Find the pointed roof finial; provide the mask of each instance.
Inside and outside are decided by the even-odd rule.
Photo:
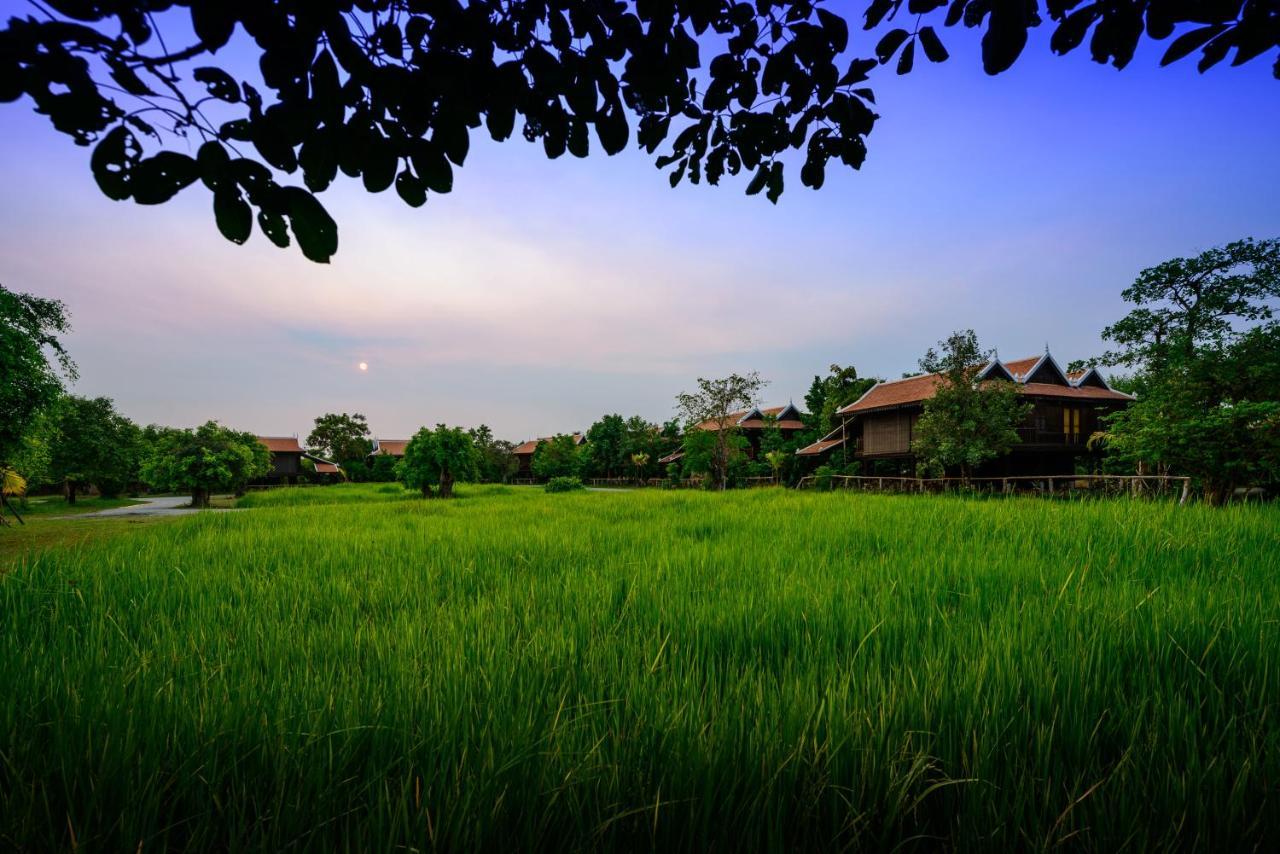
[[[1045,351],[1046,355],[1050,353],[1050,349],[1049,344],[1046,340],[1045,347]]]

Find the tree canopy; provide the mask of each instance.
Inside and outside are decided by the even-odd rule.
[[[326,413],[314,419],[314,427],[306,439],[308,450],[328,460],[344,463],[351,460],[364,460],[373,447],[368,438],[370,432],[366,417],[360,413],[350,414]]]
[[[728,486],[729,467],[740,445],[738,428],[730,417],[733,412],[754,406],[760,391],[766,383],[755,371],[744,375],[733,374],[725,378],[713,379],[697,378],[697,391],[680,393],[677,397],[677,409],[686,422],[685,452],[687,457],[699,456],[704,447],[701,438],[696,438],[690,443],[690,437],[699,432],[711,434],[710,447],[709,471],[720,490]],[[710,429],[703,431],[697,425],[708,421]]]
[[[143,464],[143,478],[156,488],[190,492],[194,508],[207,507],[211,493],[218,490],[238,491],[253,479],[268,474],[271,470],[270,452],[253,434],[233,430],[210,420],[194,430],[188,429],[162,428],[153,431],[148,455]]]
[[[1207,250],[1196,257],[1173,259],[1142,271],[1122,296],[1135,307],[1124,318],[1104,330],[1104,337],[1119,347],[1100,358],[1104,363],[1131,366],[1137,371],[1128,383],[1138,399],[1129,407],[1109,417],[1107,429],[1098,437],[1111,455],[1143,470],[1193,476],[1210,502],[1226,500],[1237,487],[1280,482],[1280,325],[1272,316],[1280,293],[1280,240],[1245,240]]]
[[[535,476],[544,479],[559,477],[578,477],[581,473],[585,451],[580,451],[579,446],[571,434],[559,434],[545,441],[540,442],[536,448],[531,461],[531,469]]]
[[[1004,380],[980,380],[978,375],[990,358],[990,354],[982,350],[973,329],[955,332],[939,343],[939,350],[930,349],[919,363],[924,373],[941,375],[933,396],[925,401],[923,411],[913,430],[912,448],[922,470],[943,474],[949,468],[957,468],[965,479],[982,463],[1007,453],[1020,439],[1015,429],[1030,410],[1030,405],[1023,402],[1014,384]]]
[[[478,454],[471,435],[461,428],[438,424],[434,429],[423,427],[411,439],[406,447],[404,456],[396,468],[401,481],[410,488],[419,489],[424,497],[431,497],[433,485],[439,488],[439,498],[453,497],[453,486],[456,480],[467,480],[476,476]]]
[[[10,465],[21,451],[24,439],[39,415],[58,399],[63,390],[62,377],[75,380],[76,368],[57,337],[69,331],[69,321],[65,306],[60,301],[9,291],[0,284],[0,389],[0,469]]]
[[[233,0],[47,0],[0,31],[0,103],[29,96],[55,129],[94,149],[90,166],[101,190],[112,199],[159,205],[199,181],[211,195],[217,228],[230,240],[243,244],[257,226],[278,247],[295,242],[308,259],[325,262],[338,250],[338,227],[316,198],[342,171],[376,193],[392,188],[411,207],[449,190],[478,130],[501,142],[517,133],[552,157],[589,155],[593,139],[610,156],[634,141],[668,171],[669,181],[717,184],[726,175],[750,174],[745,191],[777,201],[784,188],[784,160],[795,151],[802,185],[819,189],[831,160],[857,170],[878,117],[869,78],[883,65],[906,75],[921,56],[933,63],[949,59],[938,31],[956,27],[981,30],[982,63],[988,74],[1002,73],[1020,57],[1032,28],[1052,25],[1051,50],[1066,55],[1088,40],[1093,60],[1124,68],[1142,39],[1170,40],[1162,65],[1198,53],[1201,72],[1231,56],[1233,66],[1278,50],[1280,36],[1274,0],[913,0],[864,0],[843,15],[815,0],[469,0],[312,0],[306,3]],[[257,73],[214,64],[239,28],[251,38]],[[865,40],[850,35],[851,24],[869,32]]]
[[[142,433],[134,423],[116,411],[112,400],[102,397],[92,399],[75,396],[67,396],[59,400],[53,409],[47,476],[54,482],[63,482],[67,501],[75,504],[78,491],[88,485],[95,485],[104,496],[113,497],[138,478],[142,452]]]
[[[1102,364],[1152,367],[1169,359],[1187,359],[1201,346],[1223,345],[1240,331],[1237,326],[1272,321],[1276,301],[1280,299],[1280,238],[1258,241],[1248,238],[1210,249],[1193,258],[1175,258],[1142,271],[1134,283],[1121,294],[1124,300],[1137,306],[1126,316],[1102,331],[1103,338],[1120,346],[1099,359]]]

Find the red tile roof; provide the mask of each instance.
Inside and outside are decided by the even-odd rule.
[[[1040,355],[1002,363],[1007,370],[1016,377],[1023,376],[1037,364],[1042,357]]]
[[[743,417],[756,410],[740,410],[729,414],[723,423],[740,426],[747,429],[761,429],[765,427],[765,421],[761,419],[752,419],[742,422]],[[784,421],[775,422],[780,429],[803,429],[805,425],[799,420],[788,419]],[[716,430],[721,428],[716,419],[709,419],[694,425],[694,429],[707,430]],[[763,416],[776,416],[788,409],[790,405],[764,408],[758,410]]]
[[[258,436],[257,439],[262,444],[272,453],[303,453],[303,449],[300,445],[297,437],[282,437]]]
[[[517,456],[526,455],[532,455],[539,444],[550,441],[553,437],[541,437],[536,439],[526,441],[517,446],[513,449],[512,453]],[[577,433],[572,434],[575,445],[581,445],[585,440],[583,434]]]
[[[399,457],[403,457],[407,446],[410,440],[378,440],[373,455],[387,455]]]
[[[839,414],[849,414],[921,403],[934,395],[936,388],[942,379],[939,375],[929,374],[880,383],[875,386],[855,402],[839,410]],[[1133,400],[1129,395],[1102,387],[1061,385],[1050,383],[1032,383],[1018,382],[1020,393],[1031,396],[1083,400]],[[1033,368],[1042,356],[1002,363],[1016,377],[1020,377]],[[1078,376],[1070,377],[1073,382]]]
[[[339,466],[333,463],[327,462],[315,462],[314,465],[316,473],[321,474],[337,474],[341,471]]]
[[[817,455],[839,446],[844,443],[844,439],[823,439],[802,448],[796,451],[796,455]]]

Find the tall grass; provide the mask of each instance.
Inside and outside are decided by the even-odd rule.
[[[0,848],[259,849],[721,850],[1086,848],[1264,850],[1280,844],[1280,514],[1275,507],[1214,509],[1122,502],[1071,504],[759,491],[725,494],[643,492],[546,495],[539,491],[467,489],[457,502],[422,501],[355,485],[253,495],[249,512],[191,517],[80,550],[43,552],[0,576]]]

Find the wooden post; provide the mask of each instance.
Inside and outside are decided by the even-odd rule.
[[[1051,496],[1054,495],[1054,478],[1049,476],[1048,481],[1048,491]]]
[[[1183,478],[1183,486],[1179,502],[1180,506],[1185,504],[1189,497],[1190,478]]]

